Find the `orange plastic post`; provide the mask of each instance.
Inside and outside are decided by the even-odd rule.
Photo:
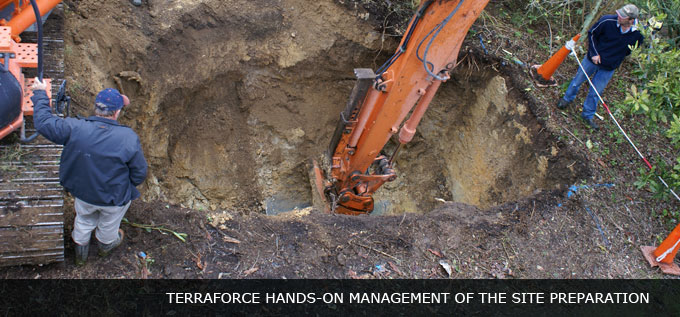
[[[672,263],[678,251],[680,244],[676,244],[680,238],[680,225],[679,223],[669,235],[653,253],[655,257],[659,257],[663,255],[667,250],[672,249],[660,262],[663,263]]]
[[[652,267],[659,266],[664,273],[676,275],[680,275],[680,267],[674,263],[674,259],[680,247],[680,224],[678,224],[663,242],[656,248],[648,246],[642,246],[641,249],[646,259]]]
[[[552,76],[556,70],[566,58],[570,51],[565,45],[549,58],[544,64],[540,65],[533,65],[531,68],[531,74],[535,82],[538,87],[542,87],[557,86],[557,82]],[[571,39],[575,42],[579,41],[580,35],[579,33]]]
[[[564,46],[559,50],[547,61],[538,68],[537,73],[541,75],[545,80],[551,80],[552,76],[556,70],[566,58],[571,51]],[[580,34],[578,34],[571,39],[576,43],[580,38]]]

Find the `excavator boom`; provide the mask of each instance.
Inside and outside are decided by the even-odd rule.
[[[392,165],[399,147],[388,157],[380,153],[393,135],[398,134],[400,146],[411,141],[420,121],[441,83],[449,78],[449,73],[456,65],[458,53],[468,30],[487,4],[489,0],[430,0],[423,2],[412,19],[395,54],[378,70],[355,69],[357,81],[337,126],[327,153],[329,166],[323,171],[315,171],[317,187],[329,207],[334,212],[354,215],[370,213],[373,209],[373,193],[386,182],[397,178]],[[404,123],[410,112],[410,118]]]

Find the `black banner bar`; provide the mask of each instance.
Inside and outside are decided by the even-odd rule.
[[[680,305],[676,304],[680,296],[680,283],[676,280],[5,280],[0,283],[0,316],[31,315],[159,315],[168,316],[241,314],[254,315],[388,315],[392,314],[415,315],[450,315],[457,314],[474,315],[489,314],[505,316],[522,315],[579,315],[595,313],[599,315],[680,315]]]

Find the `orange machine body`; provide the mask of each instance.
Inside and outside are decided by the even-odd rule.
[[[0,0],[0,10],[14,3],[14,10],[11,18],[8,22],[3,20],[0,24],[0,54],[7,54],[11,57],[7,61],[7,67],[12,75],[15,77],[21,86],[22,93],[21,110],[21,114],[9,124],[5,126],[0,126],[0,140],[12,132],[22,127],[24,120],[24,115],[33,115],[33,106],[30,98],[32,95],[31,87],[33,79],[26,79],[21,69],[28,68],[36,68],[38,64],[37,44],[27,43],[19,43],[20,39],[17,34],[19,34],[36,22],[33,9],[28,1],[10,0]],[[43,15],[53,9],[62,0],[37,0],[36,2],[41,13]],[[51,96],[50,79],[45,79],[47,86],[47,95]],[[5,63],[4,57],[0,62]]]
[[[386,69],[378,74],[362,100],[358,100],[357,106],[343,115],[342,122],[328,150],[330,170],[327,174],[329,181],[324,182],[325,192],[321,194],[330,200],[335,212],[354,215],[368,213],[373,210],[373,193],[383,184],[396,178],[392,165],[395,153],[389,159],[380,153],[393,135],[399,133],[399,143],[403,144],[410,141],[419,122],[442,81],[448,79],[448,72],[456,66],[458,53],[468,30],[487,4],[488,0],[439,1],[424,1],[411,22],[395,56],[399,56]],[[423,61],[425,57],[431,73],[426,70]],[[401,125],[413,109],[409,122]],[[373,165],[376,172],[371,173],[369,169]]]
[[[14,2],[14,7],[15,9],[10,20],[5,25],[12,28],[12,37],[15,41],[20,42],[19,34],[20,34],[36,22],[34,12],[29,1],[9,0],[0,0],[0,9]],[[40,13],[44,15],[49,12],[61,2],[61,0],[35,0]]]

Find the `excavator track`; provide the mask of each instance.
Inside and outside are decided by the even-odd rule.
[[[0,266],[6,266],[30,264],[34,265],[64,261],[64,192],[59,183],[59,162],[63,146],[54,144],[39,135],[33,142],[26,144],[21,143],[0,145]],[[63,4],[59,4],[52,12],[43,26],[44,66],[44,77],[51,80],[53,99],[64,79]],[[21,36],[24,43],[37,43],[37,34],[24,32]],[[27,119],[26,137],[36,132],[32,127],[32,117]],[[35,77],[35,69],[24,70],[27,79]]]

